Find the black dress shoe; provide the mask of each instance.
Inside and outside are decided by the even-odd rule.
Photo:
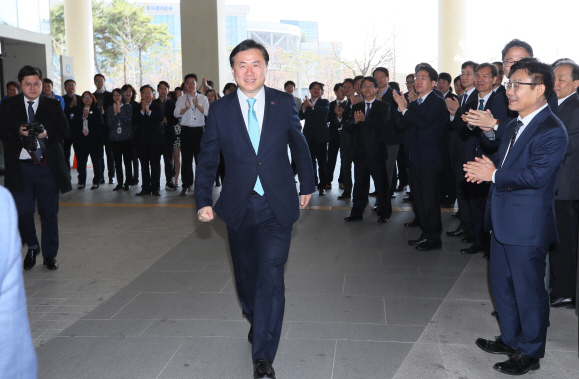
[[[143,196],[150,195],[150,192],[143,190],[142,190],[134,195],[139,196]]]
[[[95,190],[99,188],[99,184],[93,184],[90,189],[91,190]]]
[[[495,310],[491,312],[491,316],[495,317],[497,320],[498,322],[499,320],[498,312]]]
[[[510,357],[507,361],[497,363],[492,367],[498,371],[510,375],[523,375],[531,370],[538,370],[540,367],[539,358],[534,358],[526,355],[516,350]]]
[[[363,219],[363,216],[349,216],[344,218],[344,221],[348,222],[355,221],[359,221]]]
[[[122,189],[123,189],[123,185],[119,184],[112,190],[114,191],[118,191]]]
[[[183,197],[186,196],[189,191],[189,187],[183,186],[180,195],[181,196]]]
[[[106,183],[105,179],[101,179],[99,183],[101,184],[105,184]]]
[[[79,185],[78,188],[78,190],[82,190],[85,189],[85,185]]]
[[[424,251],[441,249],[442,247],[442,241],[438,240],[427,240],[427,241],[415,247],[418,250]]]
[[[127,184],[128,185],[124,185],[124,191],[129,191],[131,186]]]
[[[139,180],[138,178],[134,178],[131,182],[131,185],[134,186],[135,186],[139,184]]]
[[[376,212],[378,210],[378,206],[374,206],[372,209],[373,212]]]
[[[447,230],[446,235],[452,237],[457,237],[462,236],[466,234],[467,234],[467,230],[459,228],[453,231],[448,231]]]
[[[259,379],[266,378],[275,379],[275,372],[272,366],[272,363],[264,359],[259,359],[254,362],[254,379]]]
[[[408,240],[408,242],[407,243],[412,246],[418,246],[427,242],[428,240],[425,238],[418,238],[420,239],[412,240]]]
[[[387,218],[382,216],[383,217],[379,217],[377,221],[377,223],[387,223],[388,219]]]
[[[248,335],[248,340],[251,345],[253,342],[253,328],[251,325]]]
[[[405,203],[412,202],[412,198],[409,196],[407,197],[402,199],[402,202]]]
[[[43,265],[46,266],[47,269],[54,270],[58,269],[59,265],[56,259],[54,258],[44,258],[43,261]]]
[[[468,248],[464,248],[459,251],[463,254],[475,254],[488,251],[486,249],[475,244],[473,244]]]
[[[404,192],[406,186],[399,186],[393,191],[396,192]]]
[[[155,196],[161,196],[160,192],[158,191],[152,191],[152,195]]]
[[[319,192],[319,196],[325,196],[325,191],[324,189],[320,189]]]
[[[475,236],[473,235],[467,235],[461,239],[461,242],[466,243],[471,243],[471,244],[475,242]]]
[[[109,180],[109,184],[115,184],[115,182],[116,182],[114,178],[110,178]]]
[[[343,195],[338,196],[338,200],[350,199],[351,198],[351,194],[343,193],[341,194]]]
[[[478,338],[475,343],[477,346],[486,352],[493,354],[505,354],[509,355],[514,354],[515,350],[507,345],[503,342],[500,336],[496,337],[495,336],[495,340],[489,340],[481,338]]]
[[[35,266],[36,262],[36,257],[39,253],[39,249],[38,247],[35,249],[28,249],[28,250],[24,259],[23,266],[24,270],[29,270],[33,268]]]
[[[377,195],[376,196],[376,191],[372,192],[367,195],[370,196],[376,197]]]
[[[575,302],[574,302],[573,298],[568,298],[558,297],[556,298],[551,298],[550,306],[556,308],[565,306],[568,308],[573,308]]]
[[[416,218],[412,221],[404,224],[405,227],[414,227],[419,226],[419,223],[417,219]]]
[[[460,211],[455,212],[457,213],[453,213],[451,217],[458,218],[460,217],[459,213]]]

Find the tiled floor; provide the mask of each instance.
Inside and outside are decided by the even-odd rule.
[[[195,220],[192,197],[180,198],[176,192],[163,192],[160,198],[134,198],[135,191],[116,193],[108,183],[95,191],[74,191],[61,197],[59,270],[50,273],[40,265],[24,274],[33,336],[37,347],[40,378],[193,378],[200,379],[252,377],[251,349],[247,339],[248,323],[244,320],[235,295],[224,224],[220,220],[204,225]],[[376,215],[368,211],[362,222],[344,224],[348,203],[335,199],[342,192],[335,187],[324,197],[313,196],[312,205],[322,207],[303,211],[293,233],[289,262],[286,267],[286,309],[281,342],[274,366],[279,379],[436,378],[500,378],[491,366],[503,358],[484,353],[473,344],[477,336],[492,337],[499,334],[497,323],[490,313],[493,309],[487,276],[489,263],[480,256],[460,255],[461,241],[443,236],[444,250],[420,253],[406,244],[407,239],[418,237],[419,230],[402,226],[414,216],[409,211],[396,211],[387,225],[376,224]],[[553,309],[546,353],[540,370],[527,375],[536,378],[578,378],[579,370],[577,355],[577,318],[572,310]],[[458,224],[449,212],[443,212],[444,230],[454,229]],[[393,205],[408,207],[398,196]]]

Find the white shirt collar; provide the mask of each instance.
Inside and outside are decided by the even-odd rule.
[[[577,92],[575,92],[575,91],[573,92],[564,98],[562,99],[558,99],[558,105],[561,105],[562,103],[563,102],[568,98]]]
[[[480,93],[478,96],[478,103],[480,103],[480,100],[483,100],[483,106],[486,106],[486,104],[488,100],[493,92],[494,91],[491,91],[483,98],[480,97]],[[478,110],[478,105],[480,104],[477,104],[477,108]]]
[[[472,93],[473,93],[476,88],[474,87],[468,91],[465,92],[465,95],[467,99]]]
[[[530,123],[535,116],[545,108],[548,106],[548,102],[541,107],[530,114],[523,118],[519,115],[517,119],[523,123],[525,127]]]
[[[265,104],[265,91],[263,85],[260,91],[252,98],[255,98],[257,102],[260,102],[261,104]],[[239,88],[238,87],[237,92],[238,96],[240,100],[240,102],[247,102],[248,96]]]
[[[365,104],[373,104],[373,102],[377,100],[376,99],[375,97],[372,101],[368,101],[364,100]]]
[[[422,98],[423,103],[424,102],[429,94],[433,92],[432,89],[431,91],[424,95],[425,96],[419,97]]]

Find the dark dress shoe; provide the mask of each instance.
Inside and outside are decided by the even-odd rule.
[[[497,320],[498,322],[499,320],[498,312],[495,310],[491,312],[491,316],[495,317]]]
[[[412,221],[404,224],[405,227],[414,227],[419,226],[419,223],[417,219],[416,218]]]
[[[95,190],[99,188],[99,184],[93,184],[90,189],[91,190]]]
[[[556,298],[552,298],[550,304],[550,306],[556,308],[565,306],[568,308],[573,308],[575,302],[574,302],[573,298],[567,298],[560,297]]]
[[[468,248],[464,248],[459,251],[463,254],[476,254],[478,253],[487,251],[488,250],[475,244],[473,244]]]
[[[85,185],[79,185],[77,189],[80,190],[81,190],[85,189]]]
[[[275,379],[275,372],[272,366],[272,363],[264,359],[259,359],[254,362],[254,379],[259,379],[266,378]]]
[[[115,182],[116,182],[114,178],[110,178],[109,180],[109,184],[115,184]]]
[[[373,212],[376,212],[378,210],[378,206],[374,206],[372,209]]]
[[[516,350],[510,357],[507,361],[497,363],[492,367],[496,370],[502,373],[510,375],[523,375],[531,370],[538,370],[540,367],[539,358],[534,358],[526,355]]]
[[[332,185],[331,184],[327,184],[325,187],[325,189],[332,189]]]
[[[425,238],[418,238],[420,239],[412,240],[408,240],[408,242],[407,243],[412,246],[418,246],[427,242],[428,240]]]
[[[505,354],[509,355],[514,354],[515,350],[507,345],[503,342],[500,336],[496,337],[495,336],[495,340],[489,340],[481,338],[478,338],[475,343],[477,346],[486,352],[493,354]]]
[[[35,248],[37,249],[28,249],[28,250],[24,259],[23,266],[24,270],[29,270],[33,268],[35,266],[36,262],[36,257],[39,253],[39,248]]]
[[[319,192],[319,196],[325,196],[325,191],[324,189],[320,189]]]
[[[359,221],[363,219],[363,216],[349,216],[344,218],[344,221],[348,222],[355,221]]]
[[[155,196],[161,196],[160,192],[158,191],[152,191],[152,195]]]
[[[186,196],[189,191],[189,187],[186,187],[184,185],[180,194],[180,196],[184,197],[185,196]]]
[[[392,199],[396,198],[396,196],[397,195],[393,194],[391,196]]]
[[[350,199],[351,198],[351,194],[343,193],[341,194],[343,195],[338,196],[338,200]]]
[[[451,216],[451,217],[456,218],[460,217],[459,216],[459,212],[455,212],[457,213],[453,213]]]
[[[467,235],[461,239],[461,242],[466,243],[471,243],[471,244],[475,242],[475,236],[473,235]]]
[[[131,186],[129,185],[124,185],[124,191],[129,191]]]
[[[106,183],[105,179],[101,179],[99,183],[101,184],[105,184]]]
[[[379,217],[377,221],[377,223],[387,223],[388,219],[385,217]]]
[[[442,247],[442,241],[438,240],[427,240],[427,241],[415,247],[418,250],[424,251],[441,249]]]
[[[58,269],[59,265],[56,259],[54,258],[44,258],[43,261],[43,265],[46,266],[47,269],[54,270]]]
[[[402,199],[402,202],[405,203],[412,202],[412,198],[409,196],[407,197]]]
[[[458,237],[467,234],[467,230],[460,228],[453,231],[447,231],[446,234],[447,236],[452,237]]]
[[[150,192],[143,190],[139,191],[141,192],[136,193],[136,196],[143,196],[150,195]]]
[[[454,208],[454,203],[446,202],[442,202],[444,203],[441,203],[442,208]]]
[[[134,178],[131,182],[131,185],[134,186],[135,186],[139,184],[139,180],[138,178]]]
[[[123,189],[123,185],[119,184],[112,190],[114,191],[118,191],[122,189]]]
[[[368,196],[372,196],[375,197],[376,195],[376,191],[369,193]]]
[[[339,183],[339,189],[344,189],[344,184],[343,183]]]
[[[253,328],[251,325],[248,335],[248,340],[251,345],[253,342]]]
[[[397,187],[394,191],[395,192],[404,192],[406,186],[401,186]]]

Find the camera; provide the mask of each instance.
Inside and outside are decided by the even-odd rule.
[[[33,123],[28,123],[23,125],[28,132],[27,136],[22,135],[21,138],[22,144],[24,148],[29,151],[35,151],[37,148],[37,143],[38,135],[44,133],[44,126],[35,122]]]

